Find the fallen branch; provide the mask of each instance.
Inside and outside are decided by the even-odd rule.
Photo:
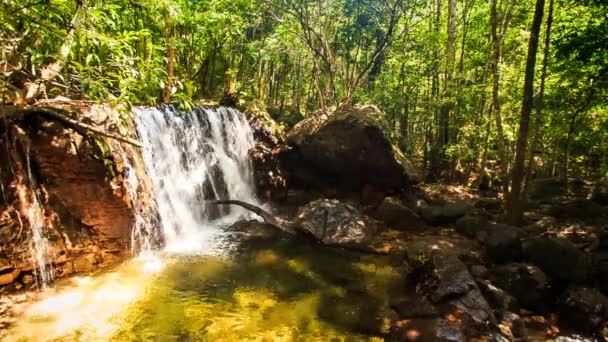
[[[47,115],[72,127],[77,130],[82,130],[94,133],[102,136],[120,141],[140,148],[144,147],[139,141],[116,133],[108,132],[100,128],[82,122],[68,116],[56,110],[49,108],[33,106],[15,107],[17,106],[0,106],[0,112],[4,115],[8,115],[21,114],[26,115],[36,113],[41,113]]]
[[[208,201],[208,203],[216,204],[221,205],[236,205],[244,208],[256,214],[261,217],[265,223],[291,234],[296,234],[295,230],[290,226],[292,226],[291,222],[279,218],[274,216],[263,209],[257,206],[242,201],[236,200],[217,200],[213,201]]]

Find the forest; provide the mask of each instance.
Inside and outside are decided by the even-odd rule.
[[[285,233],[311,235],[325,245],[353,246],[326,238],[327,228],[353,213],[347,203],[357,194],[357,209],[393,228],[405,220],[413,225],[448,226],[480,245],[464,250],[483,250],[485,274],[498,284],[494,271],[521,274],[524,289],[507,289],[523,306],[547,316],[547,336],[558,336],[551,314],[564,303],[564,292],[585,305],[572,330],[598,338],[608,337],[608,299],[598,292],[568,292],[572,284],[584,284],[608,293],[608,138],[608,2],[601,0],[0,0],[0,107],[4,122],[0,129],[0,178],[3,198],[0,221],[0,285],[50,284],[63,264],[55,250],[73,250],[71,236],[54,230],[76,221],[95,232],[84,239],[122,260],[160,244],[168,251],[175,236],[198,236],[191,226],[204,227],[231,213],[226,206],[245,207]],[[441,280],[442,264],[455,273],[462,261],[417,252],[414,259],[408,248],[408,279],[415,278],[417,294],[430,297],[442,283],[428,274],[430,266]],[[279,271],[264,268],[278,254],[294,258],[316,254],[298,244],[246,250],[242,263],[258,262],[256,268],[233,270],[255,280],[237,278],[252,288],[258,273]],[[540,300],[518,292],[539,282],[537,274],[522,267],[521,260],[539,266],[552,282]],[[335,336],[322,320],[348,304],[322,294],[319,325],[303,331],[330,331],[319,340]],[[367,139],[348,147],[352,125],[349,112],[358,125],[369,117],[382,132],[365,130]],[[285,209],[294,187],[330,202],[311,202],[297,210]],[[206,260],[174,286],[187,288],[216,270]],[[391,322],[390,333],[371,327],[371,335],[394,336],[396,330],[407,332],[394,340],[414,341],[426,328],[406,329]],[[150,339],[130,315],[134,325],[113,335],[115,340]],[[493,285],[484,286],[467,261],[459,255],[487,300]],[[249,121],[253,134],[239,115],[229,107],[263,113]],[[116,114],[74,114],[85,108],[120,108]],[[410,241],[405,237],[392,238],[377,232],[371,243],[376,254],[378,235],[386,241]],[[339,262],[330,251],[307,263]],[[554,242],[574,226],[574,244]],[[553,254],[572,262],[544,267]],[[330,289],[323,279],[311,281],[310,288]],[[163,291],[165,307],[180,310]],[[169,271],[183,276],[185,266],[178,263]],[[17,266],[17,255],[38,266]],[[115,234],[104,230],[113,225],[128,227]],[[22,241],[23,218],[32,232]],[[421,208],[411,197],[422,198],[432,206]],[[575,274],[582,263],[591,270],[580,277]],[[362,226],[375,226],[376,222],[361,215]],[[435,204],[434,193],[453,194]],[[338,138],[330,129],[343,129],[347,138]],[[38,217],[22,208],[41,207]],[[209,330],[203,339],[223,340]],[[297,282],[286,276],[285,281],[293,292]],[[342,326],[361,328],[362,323],[342,322]],[[519,231],[534,224],[545,230]],[[544,227],[544,218],[550,217],[554,229]],[[476,317],[456,320],[467,326]],[[601,302],[601,314],[589,307]],[[261,116],[267,131],[257,129]],[[249,306],[240,311],[252,318]],[[385,268],[374,259],[373,269]],[[495,227],[508,227],[493,236]],[[62,138],[50,139],[63,129]],[[183,165],[178,173],[170,165]],[[159,167],[158,156],[168,164]],[[443,308],[443,298],[433,305]],[[547,251],[539,257],[532,250]],[[271,203],[272,211],[260,199]]]

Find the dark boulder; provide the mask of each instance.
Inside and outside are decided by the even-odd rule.
[[[530,181],[528,191],[528,198],[532,201],[544,203],[551,203],[567,195],[568,193],[567,184],[565,181],[554,178],[539,178]]]
[[[608,217],[608,209],[591,200],[585,199],[579,199],[560,203],[547,208],[547,214],[554,217],[564,219],[576,218],[585,221],[591,221],[605,217]]]
[[[547,300],[549,285],[547,278],[541,269],[533,265],[518,263],[512,263],[496,267],[491,270],[491,277],[493,284],[501,289],[506,291],[511,295],[516,298],[521,305],[527,308],[541,311],[549,304]]]
[[[386,197],[375,211],[374,216],[385,223],[388,227],[403,230],[414,229],[422,227],[425,225],[416,212],[402,204],[402,203],[397,197]]]
[[[592,193],[591,199],[595,202],[601,205],[608,206],[608,182],[604,181],[606,182],[601,182],[596,185]]]
[[[462,234],[471,238],[475,238],[478,232],[486,229],[488,225],[488,220],[486,216],[480,215],[466,215],[456,221],[456,231]]]
[[[300,208],[297,213],[294,224],[299,230],[310,234],[316,239],[324,244],[366,249],[369,243],[379,230],[380,227],[378,222],[361,213],[359,210],[349,205],[336,200],[321,199],[312,202]]]
[[[597,290],[592,288],[578,287],[568,289],[558,300],[558,312],[560,323],[567,327],[588,333],[593,333],[599,331],[608,320],[608,299]]]
[[[294,172],[303,169],[309,170],[308,175],[316,174],[318,183],[331,184],[347,190],[359,190],[362,184],[370,184],[383,189],[402,188],[418,180],[418,176],[410,163],[400,150],[392,144],[389,133],[389,126],[382,112],[373,106],[355,108],[347,106],[330,113],[323,112],[315,114],[297,124],[287,135],[287,142],[293,149],[290,166]],[[308,178],[300,180],[306,183],[310,183],[316,180]]]
[[[466,215],[470,211],[471,207],[464,202],[460,201],[441,206],[434,205],[420,208],[420,212],[422,217],[428,224],[433,225],[453,224],[460,218]]]
[[[485,243],[485,253],[492,262],[497,263],[504,263],[521,260],[522,255],[522,249],[521,234],[519,230],[515,227],[503,225],[495,225],[495,227],[491,229]]]
[[[588,276],[589,270],[587,259],[584,253],[578,249],[575,245],[566,239],[562,238],[539,237],[528,240],[524,245],[524,258],[530,262],[540,267],[546,273],[550,276],[562,281],[584,281]]]

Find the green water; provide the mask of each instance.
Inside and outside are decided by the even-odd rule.
[[[102,340],[125,341],[139,340],[172,341],[361,341],[380,339],[375,337],[387,332],[391,315],[389,308],[389,297],[404,292],[403,275],[405,271],[400,261],[383,256],[359,254],[338,249],[322,247],[311,241],[296,239],[275,238],[243,242],[226,256],[164,257],[164,265],[155,275],[145,274],[141,263],[133,261],[114,271],[59,289],[46,300],[24,308],[18,323],[9,335],[9,340]]]

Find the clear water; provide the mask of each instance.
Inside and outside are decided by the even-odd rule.
[[[135,341],[139,340],[174,341],[365,341],[374,339],[373,334],[362,328],[377,319],[377,312],[388,305],[388,299],[403,291],[402,269],[392,266],[388,258],[358,254],[321,247],[310,241],[273,237],[236,242],[232,241],[235,247],[232,252],[224,256],[175,256],[162,259],[161,264],[150,265],[148,261],[134,260],[114,271],[96,277],[81,279],[77,285],[71,284],[59,289],[42,301],[24,307],[18,323],[5,339],[9,341],[84,340]],[[155,268],[155,273],[145,272]]]
[[[250,215],[240,209],[210,206],[206,200],[221,198],[237,199],[258,204],[254,191],[250,161],[247,152],[254,142],[252,133],[243,114],[233,109],[200,109],[187,113],[178,112],[172,107],[137,109],[137,129],[144,145],[143,157],[153,188],[166,246],[155,254],[144,253],[111,272],[61,283],[43,294],[40,301],[17,308],[18,321],[3,339],[10,341],[130,341],[134,340],[175,341],[348,341],[369,340],[386,324],[384,313],[388,311],[388,298],[401,296],[404,291],[403,276],[406,270],[391,265],[389,258],[359,254],[321,246],[311,240],[282,236],[272,227],[261,228],[259,224],[249,223],[236,230],[227,228],[232,222]],[[145,239],[150,224],[144,216],[135,224],[134,239]],[[138,179],[127,178],[130,189],[137,189]],[[150,246],[149,242],[138,240],[139,246]]]

